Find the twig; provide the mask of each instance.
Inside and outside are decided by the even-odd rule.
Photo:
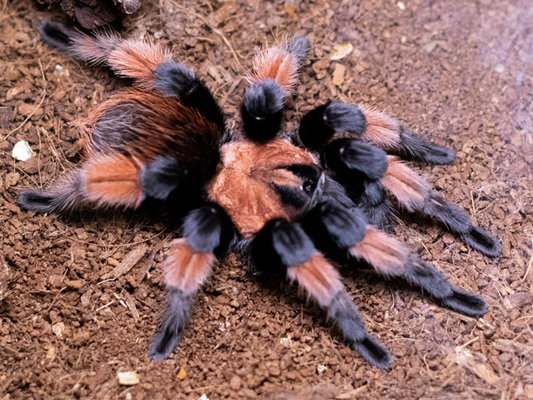
[[[530,271],[533,264],[533,251],[530,258],[530,259],[528,263],[526,271],[524,275],[521,279],[520,281],[523,282],[525,281]]]
[[[115,302],[115,300],[111,300],[110,302],[96,309],[95,312],[97,312],[103,309],[108,307]]]
[[[4,3],[1,11],[0,12],[0,20],[3,15],[7,6],[7,0],[4,0]]]

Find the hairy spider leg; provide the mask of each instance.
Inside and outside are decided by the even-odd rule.
[[[423,161],[434,164],[450,164],[454,159],[455,155],[453,151],[449,149],[431,142],[414,133],[386,114],[366,105],[359,105],[344,103],[328,103],[312,110],[303,117],[299,130],[300,139],[305,146],[318,150],[325,145],[338,134],[348,134],[353,138],[374,144],[388,152],[398,153],[404,159]]]
[[[147,89],[153,88],[154,73],[160,63],[172,61],[172,54],[166,47],[159,44],[128,39],[123,39],[114,33],[98,33],[93,36],[69,29],[61,24],[45,20],[38,28],[42,38],[51,45],[75,57],[92,64],[102,64],[108,67],[118,76],[128,78],[133,78],[138,86]]]
[[[273,139],[277,134],[281,126],[283,107],[285,99],[294,93],[298,80],[298,71],[305,61],[309,51],[309,43],[306,37],[297,37],[289,41],[284,41],[277,45],[261,51],[254,57],[252,70],[248,76],[250,87],[246,90],[241,108],[241,113],[246,137],[252,141],[263,142]]]
[[[445,201],[441,195],[434,191],[424,179],[406,165],[393,156],[388,156],[388,167],[382,180],[384,186],[397,200],[400,206],[412,213],[417,211],[430,216],[440,221],[451,231],[457,234],[466,243],[474,249],[488,256],[495,257],[501,253],[501,243],[486,231],[473,225],[468,215],[460,208]]]
[[[374,224],[381,228],[388,228],[394,216],[390,201],[387,195],[388,191],[398,202],[399,206],[411,213],[418,212],[432,217],[442,222],[451,231],[457,234],[466,243],[476,250],[488,256],[497,256],[501,251],[501,244],[492,236],[480,228],[473,225],[465,212],[456,206],[446,203],[440,194],[432,190],[429,184],[419,175],[394,156],[387,156],[383,150],[353,139],[335,139],[326,145],[323,153],[326,164],[336,173],[335,178],[344,185],[350,195],[364,211],[369,218],[370,223]]]
[[[331,200],[320,205],[308,215],[304,227],[318,243],[330,244],[338,249],[343,250],[356,259],[365,261],[377,272],[388,278],[401,278],[427,292],[437,300],[437,302],[460,313],[475,317],[479,317],[486,313],[487,309],[486,303],[478,296],[452,286],[434,266],[413,254],[397,240],[371,225],[367,225],[363,213],[354,207],[349,208]],[[336,195],[342,196],[342,193]]]
[[[92,64],[102,64],[108,66],[118,77],[133,78],[136,85],[144,89],[157,89],[166,97],[178,97],[187,106],[196,108],[203,114],[223,129],[224,125],[224,118],[222,112],[210,92],[201,80],[196,77],[192,69],[180,63],[173,61],[170,49],[153,42],[129,39],[124,39],[113,33],[99,33],[93,36],[71,30],[58,23],[46,21],[39,26],[39,31],[43,39],[48,43],[67,53]]]
[[[157,330],[150,345],[149,356],[152,360],[163,360],[167,358],[183,337],[186,324],[190,316],[195,296],[201,286],[209,276],[217,256],[221,256],[226,252],[234,238],[234,231],[233,226],[229,218],[221,207],[212,202],[190,212],[183,221],[183,238],[174,240],[164,265],[165,270],[164,274],[166,286],[166,304]]]
[[[142,167],[141,163],[118,153],[113,154],[96,156],[86,162],[81,169],[71,172],[60,178],[48,190],[30,190],[19,193],[18,204],[28,210],[44,213],[68,213],[89,202],[94,203],[98,206],[121,206],[134,209],[140,205],[144,198],[140,175]]]
[[[250,243],[249,255],[255,266],[264,271],[285,273],[291,281],[296,281],[298,285],[306,290],[309,297],[316,301],[319,305],[327,310],[328,317],[336,326],[355,351],[359,353],[374,366],[384,369],[389,368],[392,360],[388,352],[379,341],[366,331],[364,323],[358,314],[357,309],[349,297],[344,288],[337,271],[314,246],[311,240],[297,223],[290,222],[285,219],[275,219],[268,222],[257,234]]]

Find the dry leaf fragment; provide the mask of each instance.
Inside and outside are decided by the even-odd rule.
[[[187,374],[186,375],[186,371],[182,368],[180,368],[180,370],[178,374],[177,375],[178,378],[182,380],[183,379],[185,378]]]
[[[337,60],[343,59],[345,57],[353,51],[353,45],[349,43],[345,44],[335,44],[330,55],[330,59],[334,61]]]
[[[499,378],[489,365],[482,360],[472,355],[469,351],[462,347],[457,346],[455,350],[455,360],[457,364],[465,368],[490,384],[493,384],[497,382]]]
[[[7,296],[8,292],[8,287],[13,275],[9,266],[5,260],[3,256],[0,255],[0,301]]]
[[[367,389],[367,385],[366,384],[364,385],[359,387],[349,392],[343,393],[335,397],[335,399],[341,400],[356,399],[356,396]]]
[[[294,10],[294,9],[291,5],[287,5],[289,6],[286,6],[286,11],[289,16],[294,20],[292,21],[297,21],[298,19],[298,17]]]
[[[129,292],[125,291],[124,290],[123,295],[125,299],[125,302],[132,315],[133,316],[135,321],[139,320],[140,316],[138,311],[136,308],[136,304],[135,299]]]

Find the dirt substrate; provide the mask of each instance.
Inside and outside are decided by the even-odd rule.
[[[312,47],[311,60],[304,69],[297,98],[290,104],[289,125],[307,110],[329,98],[374,104],[428,137],[457,151],[457,160],[452,166],[418,167],[447,199],[466,209],[476,223],[503,239],[503,256],[492,260],[472,251],[437,225],[407,217],[396,230],[397,237],[440,269],[454,284],[483,295],[491,307],[484,318],[476,320],[440,308],[417,291],[347,265],[343,270],[347,289],[364,314],[367,326],[390,349],[395,361],[390,371],[377,370],[351,351],[325,320],[324,315],[289,286],[282,286],[248,272],[235,254],[222,261],[202,291],[183,342],[166,362],[150,362],[146,354],[163,296],[160,274],[164,250],[173,234],[163,226],[122,211],[77,213],[69,219],[23,212],[14,203],[19,190],[43,186],[79,161],[76,121],[123,83],[104,69],[90,67],[48,48],[37,38],[36,27],[41,19],[66,20],[58,7],[49,8],[34,1],[3,1],[0,5],[0,253],[0,288],[5,298],[0,307],[0,399],[60,399],[64,398],[119,399],[209,398],[394,399],[533,399],[533,182],[532,178],[533,10],[530,0],[484,1],[298,1],[144,2],[140,11],[124,22],[123,35],[156,39],[173,45],[175,56],[190,65],[203,77],[233,120],[245,86],[244,76],[256,48],[288,33],[308,34]],[[14,143],[27,139],[35,156],[24,163],[10,157]],[[334,44],[351,43],[355,49],[340,61],[329,60]],[[117,372],[136,372],[139,381],[130,387],[118,384]],[[114,268],[128,264],[132,269],[114,279]]]

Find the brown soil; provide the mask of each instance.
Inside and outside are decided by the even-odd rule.
[[[395,233],[413,250],[434,263],[455,284],[482,295],[491,306],[487,315],[478,321],[440,308],[419,292],[364,272],[346,270],[345,285],[365,316],[368,328],[388,346],[395,360],[391,371],[376,370],[351,351],[328,325],[321,311],[307,304],[294,288],[270,283],[250,273],[234,254],[222,261],[200,295],[184,340],[168,361],[150,362],[146,353],[162,300],[160,269],[164,249],[173,235],[165,227],[121,211],[81,213],[65,218],[21,212],[15,202],[19,190],[43,186],[79,161],[75,120],[87,116],[87,111],[123,83],[102,68],[91,68],[54,51],[40,42],[35,29],[41,19],[65,20],[58,6],[48,8],[36,2],[4,0],[0,6],[0,227],[1,232],[0,287],[9,280],[0,309],[0,399],[94,398],[105,399],[224,398],[387,399],[514,399],[533,398],[533,182],[532,178],[533,10],[530,0],[502,1],[323,1],[295,0],[216,2],[168,0],[145,2],[137,14],[124,21],[124,35],[154,38],[173,45],[176,57],[189,64],[206,80],[227,112],[234,115],[245,87],[244,74],[257,47],[287,33],[308,34],[313,48],[309,65],[304,69],[298,97],[291,105],[293,121],[309,108],[330,98],[376,104],[431,139],[457,150],[457,160],[452,166],[420,167],[429,180],[451,200],[470,212],[475,222],[503,239],[503,255],[495,260],[481,256],[435,225],[407,218]],[[18,140],[28,140],[36,154],[27,162],[14,162],[10,150]],[[337,62],[328,59],[334,44],[352,43],[355,51]],[[131,387],[118,384],[118,372],[135,371],[140,381]],[[131,270],[115,279],[109,274],[120,262],[133,264]]]

